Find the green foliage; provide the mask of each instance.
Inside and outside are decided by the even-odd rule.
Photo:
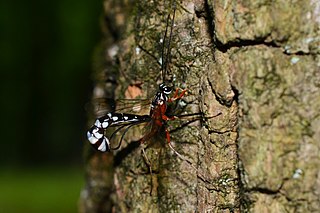
[[[73,212],[77,212],[77,202],[79,198],[79,192],[83,182],[83,175],[80,170],[67,168],[63,169],[54,169],[49,169],[17,171],[1,171],[0,180],[0,186],[1,190],[0,197],[0,212],[13,213],[18,213],[22,212],[27,213],[51,213],[61,212],[66,213]]]

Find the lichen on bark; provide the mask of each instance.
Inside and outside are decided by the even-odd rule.
[[[220,1],[211,1],[214,14],[214,19],[218,49],[226,54],[230,65],[230,77],[232,86],[239,94],[239,128],[238,149],[242,191],[241,202],[243,210],[255,212],[316,212],[320,205],[319,194],[319,143],[317,139],[320,130],[316,127],[319,122],[319,76],[319,43],[320,39],[319,30],[319,3],[314,1],[232,1],[228,2]]]

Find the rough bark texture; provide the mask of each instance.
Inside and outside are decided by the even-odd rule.
[[[314,0],[294,1],[266,1],[251,0],[225,1],[186,0],[178,2],[172,40],[170,74],[176,87],[188,89],[188,94],[184,99],[187,113],[204,112],[206,119],[184,126],[186,120],[170,122],[172,145],[191,162],[197,169],[178,158],[163,141],[157,141],[158,145],[149,147],[146,152],[154,170],[151,176],[141,154],[141,147],[130,141],[135,141],[141,137],[139,129],[128,133],[129,138],[120,151],[106,154],[97,153],[86,147],[86,184],[81,195],[80,212],[240,212],[317,212],[320,208],[320,154],[319,150],[320,126],[320,62],[319,58],[320,48],[320,3]],[[172,14],[172,2],[146,1],[104,0],[105,13],[103,25],[105,40],[97,49],[94,78],[96,82],[93,97],[130,98],[138,94],[143,98],[152,96],[159,82],[160,68],[157,62],[161,53],[161,44],[168,14]],[[91,124],[96,115],[91,115]],[[220,113],[217,117],[209,118]]]

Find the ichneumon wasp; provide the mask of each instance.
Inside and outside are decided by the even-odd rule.
[[[188,116],[194,116],[195,114],[177,116],[179,115],[173,115],[169,106],[170,104],[179,100],[186,94],[186,90],[181,90],[178,88],[174,90],[169,85],[166,78],[167,71],[168,72],[171,54],[170,49],[176,10],[176,6],[173,2],[173,11],[172,15],[168,14],[166,21],[166,26],[162,42],[161,57],[158,63],[161,67],[161,76],[162,82],[158,85],[158,90],[151,101],[149,114],[140,115],[132,113],[126,113],[110,112],[101,117],[97,118],[94,124],[87,133],[87,137],[89,141],[95,149],[101,152],[106,152],[119,149],[124,138],[127,132],[133,127],[144,123],[148,128],[146,134],[138,141],[141,143],[146,143],[154,137],[160,132],[164,132],[165,138],[170,148],[177,156],[190,164],[194,168],[193,164],[182,155],[174,149],[170,142],[170,134],[167,128],[168,121],[181,117]],[[111,142],[121,130],[122,134],[117,145],[113,146]],[[107,133],[110,127],[114,127],[115,129],[108,136]],[[140,45],[140,49],[144,51],[149,55],[151,54]],[[146,157],[145,153],[142,154]]]
[[[172,19],[168,14],[167,20],[167,24],[162,42],[162,49],[160,62],[161,66],[162,83],[159,86],[158,90],[151,103],[149,115],[139,115],[127,113],[116,113],[110,112],[96,120],[94,124],[87,133],[87,137],[90,143],[99,151],[104,152],[119,149],[122,141],[127,131],[134,126],[143,123],[148,123],[151,127],[149,132],[147,132],[145,136],[140,139],[141,144],[147,141],[154,135],[164,126],[165,126],[167,121],[175,119],[175,117],[168,115],[167,104],[183,97],[186,91],[184,89],[179,95],[179,89],[176,90],[172,98],[169,97],[173,89],[165,84],[165,77],[168,67],[168,63],[170,60],[170,48],[176,8],[174,4]],[[116,133],[124,129],[124,131],[117,147],[111,147],[110,140],[114,137]],[[109,138],[105,135],[105,131],[110,127],[117,127],[116,129]],[[170,143],[170,136],[168,130],[165,128],[167,142]],[[169,24],[170,26],[169,38],[167,38]]]

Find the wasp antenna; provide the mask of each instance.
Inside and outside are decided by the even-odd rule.
[[[171,60],[170,56],[171,54],[171,50],[170,50],[172,35],[174,24],[176,8],[175,0],[173,3],[173,16],[171,21],[171,25],[169,39],[168,44],[166,49],[167,51],[166,55],[166,59],[164,60],[166,64],[165,65],[164,74],[166,74],[167,73],[168,65],[169,64]],[[164,80],[165,82],[165,78],[164,76]]]
[[[166,80],[165,76],[167,72],[167,68],[170,61],[170,46],[172,35],[173,28],[174,22],[175,17],[176,5],[175,1],[173,1],[173,16],[171,21],[169,39],[168,43],[166,46],[166,42],[169,25],[170,15],[170,13],[168,14],[166,23],[166,27],[162,45],[161,58],[161,67],[162,81],[165,82]]]
[[[168,143],[171,150],[182,160],[187,162],[197,173],[197,177],[198,177],[203,180],[205,180],[204,176],[205,177],[196,167],[195,167],[191,161],[186,158],[174,149],[172,145],[169,143]]]
[[[167,19],[165,31],[164,36],[162,42],[161,59],[161,75],[162,75],[161,77],[163,82],[165,82],[165,66],[166,62],[164,58],[165,50],[165,46],[167,34],[169,23],[170,14],[168,14]]]

